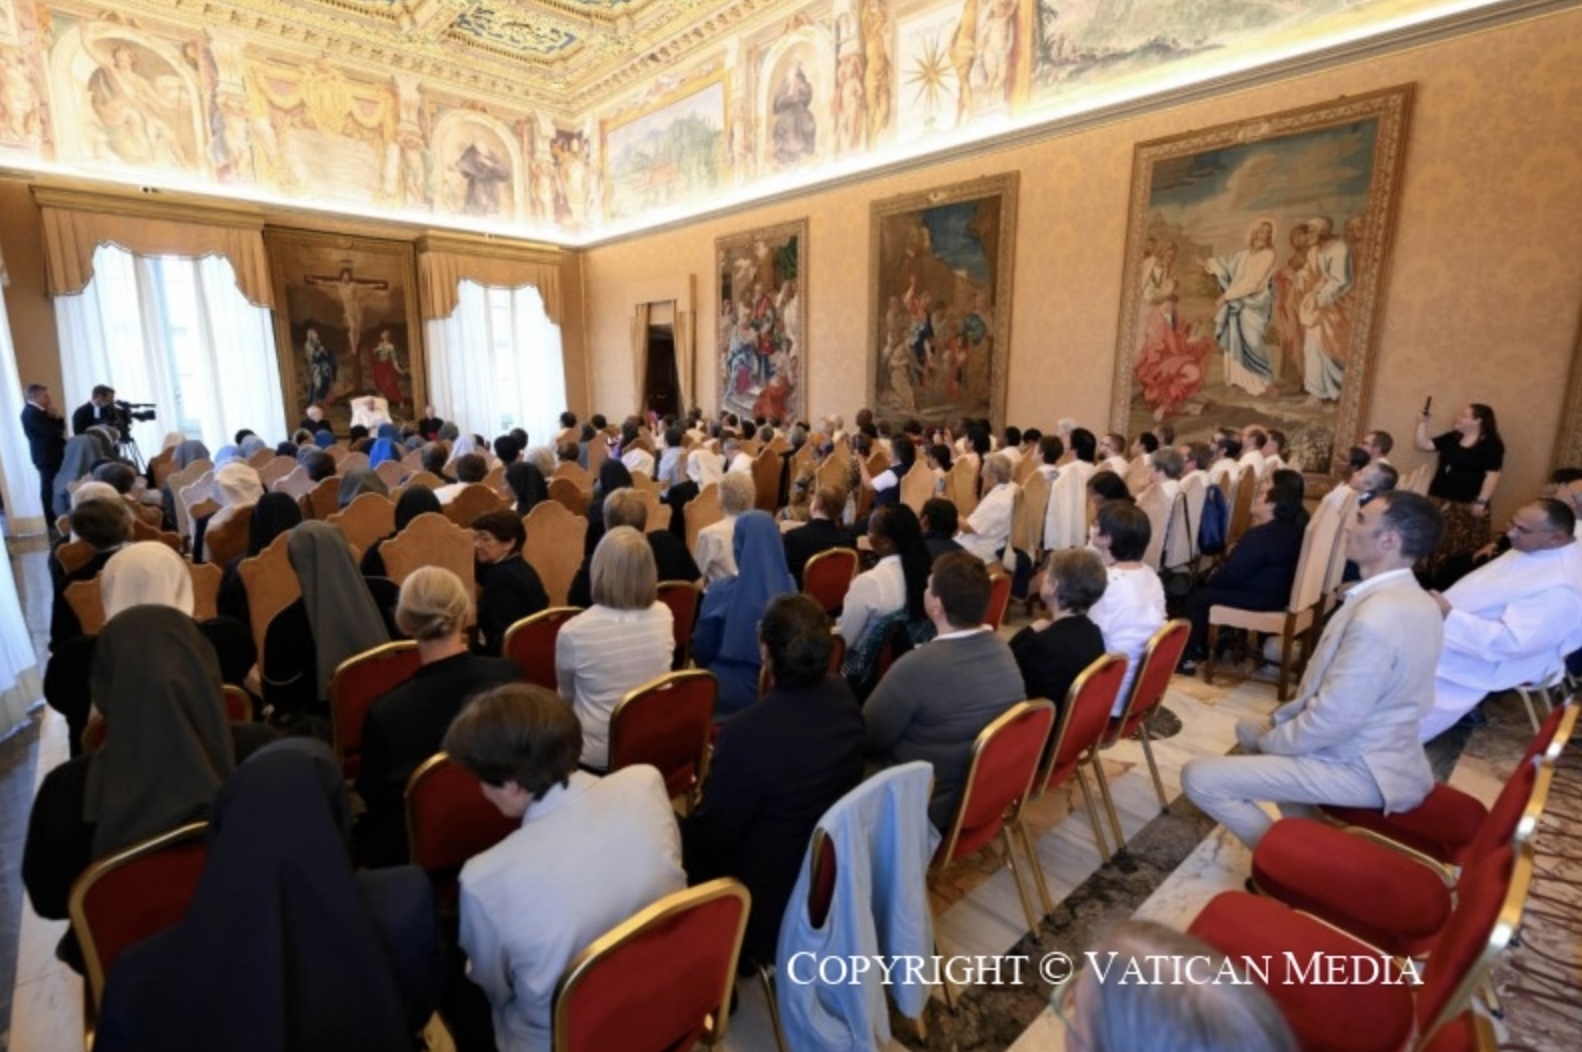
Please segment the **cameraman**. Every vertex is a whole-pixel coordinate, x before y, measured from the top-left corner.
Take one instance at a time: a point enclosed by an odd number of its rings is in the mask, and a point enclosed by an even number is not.
[[[90,428],[96,426],[107,426],[121,434],[126,428],[126,422],[120,410],[115,404],[115,389],[105,385],[98,385],[93,388],[90,401],[75,410],[72,417],[72,431],[74,435],[84,434]]]

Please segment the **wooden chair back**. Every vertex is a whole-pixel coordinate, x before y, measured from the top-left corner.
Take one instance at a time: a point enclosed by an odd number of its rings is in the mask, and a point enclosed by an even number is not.
[[[334,461],[337,466],[337,473],[340,469],[340,466],[350,454],[349,447],[342,442],[338,442],[333,444],[323,451]]]
[[[502,655],[513,661],[521,668],[524,680],[554,691],[558,686],[558,675],[555,662],[556,640],[561,627],[583,610],[579,607],[555,606],[515,622],[507,629],[502,646]]]
[[[287,549],[290,532],[280,535],[256,556],[242,561],[237,568],[248,600],[249,616],[260,668],[264,667],[264,644],[270,622],[302,595],[300,582],[290,561]]]
[[[319,520],[326,520],[339,509],[339,490],[342,479],[338,474],[327,477],[316,484],[302,500],[304,517]]]
[[[722,520],[724,516],[719,494],[719,487],[717,483],[712,483],[702,488],[696,496],[683,507],[686,541],[689,551],[696,551],[697,534],[704,528]]]
[[[594,475],[575,461],[562,461],[557,464],[550,478],[551,482],[555,479],[566,479],[573,483],[578,489],[591,493],[594,481]]]
[[[134,542],[155,541],[165,544],[180,555],[183,551],[182,540],[178,534],[161,529],[134,518],[132,522],[131,538]]]
[[[161,452],[149,460],[148,467],[155,489],[162,489],[169,477],[174,471],[174,447]]]
[[[1237,543],[1250,525],[1252,503],[1259,488],[1257,474],[1251,465],[1242,467],[1232,493],[1227,529],[1227,548]]]
[[[357,497],[345,508],[329,516],[327,522],[341,529],[350,544],[360,552],[366,552],[374,542],[391,534],[394,530],[395,501],[375,493],[363,493]]]
[[[272,459],[275,455],[273,450],[267,447],[257,451],[245,459],[246,463],[255,470],[259,470]]]
[[[753,458],[752,469],[755,491],[754,508],[772,514],[778,511],[781,474],[783,463],[779,455],[771,448],[765,448]]]
[[[194,604],[193,616],[196,621],[211,620],[219,616],[218,609],[218,597],[223,578],[223,570],[219,564],[211,562],[201,564],[189,563],[188,567],[192,580]]]
[[[204,536],[204,558],[206,562],[223,566],[245,553],[249,543],[253,504],[247,504],[238,507],[220,526],[207,529]]]
[[[505,498],[506,485],[505,480],[505,464],[497,464],[487,472],[482,484],[502,499]]]
[[[661,491],[660,484],[650,475],[646,472],[640,471],[631,471],[634,488],[641,492],[650,493],[657,497]]]
[[[262,467],[258,469],[260,481],[266,490],[272,490],[275,483],[284,478],[300,466],[294,457],[280,456],[272,456]]]
[[[312,481],[304,467],[299,465],[267,487],[272,491],[286,494],[294,499],[299,500],[311,493],[316,484]]]
[[[946,477],[945,496],[956,505],[959,518],[964,520],[976,509],[979,499],[977,492],[977,468],[971,459],[963,457],[954,461],[952,467]]]
[[[581,516],[585,515],[591,502],[591,491],[579,488],[575,482],[569,478],[557,476],[549,480],[548,491],[551,499],[559,503],[574,515]]]
[[[464,487],[443,509],[446,518],[460,527],[470,530],[473,521],[479,516],[488,512],[505,509],[505,504],[496,491],[481,483],[474,483]]]
[[[467,587],[470,593],[475,593],[475,566],[473,537],[471,531],[457,526],[442,514],[427,512],[417,516],[397,535],[383,543],[380,550],[389,579],[398,584],[417,569],[424,566],[439,566],[451,570]]]
[[[53,557],[66,575],[74,573],[92,560],[97,552],[92,544],[84,540],[75,540],[62,543],[54,550]]]
[[[649,533],[661,532],[669,529],[670,521],[670,509],[659,497],[656,492],[645,490],[638,490],[639,496],[644,504],[647,513],[644,532]]]
[[[582,563],[588,522],[586,518],[574,515],[559,502],[551,500],[538,502],[523,520],[527,536],[522,556],[539,575],[552,606],[561,606],[566,603],[570,585]]]
[[[847,470],[849,455],[843,456],[833,452],[819,464],[814,474],[814,491],[825,486],[835,486],[850,494],[851,485]]]
[[[917,514],[921,515],[924,503],[935,495],[935,479],[932,471],[920,456],[900,481],[900,500]]]
[[[206,470],[177,490],[173,490],[178,531],[184,537],[190,539],[193,534],[194,525],[198,517],[192,511],[200,504],[207,500],[212,500],[214,494],[212,470]],[[188,468],[196,466],[196,462]]]
[[[74,582],[65,589],[64,597],[78,619],[83,635],[96,636],[102,632],[106,621],[101,578],[96,577],[91,580]],[[219,566],[213,563],[187,563],[191,575],[194,601],[193,618],[198,621],[211,620],[218,616],[217,601],[223,573]]]
[[[437,490],[446,485],[443,479],[431,472],[420,470],[405,479],[404,488],[408,490],[415,486],[420,485],[427,487],[432,491]]]
[[[403,484],[409,472],[398,462],[393,460],[387,460],[380,463],[374,470],[375,474],[384,482],[387,488],[393,490]]]
[[[349,452],[345,457],[340,459],[337,465],[337,474],[345,475],[354,470],[369,468],[370,464],[367,454],[362,452]]]
[[[1010,538],[1013,547],[1028,554],[1036,564],[1040,554],[1044,549],[1043,539],[1044,527],[1050,495],[1050,482],[1044,475],[1034,470],[1020,488],[1020,499],[1017,505]],[[1030,462],[1030,458],[1024,458],[1024,463]]]
[[[421,447],[408,453],[400,459],[400,463],[403,470],[409,473],[415,473],[423,470],[422,456]]]

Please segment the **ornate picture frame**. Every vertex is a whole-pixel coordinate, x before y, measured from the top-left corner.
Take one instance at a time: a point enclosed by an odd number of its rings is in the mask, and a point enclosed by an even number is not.
[[[274,324],[288,420],[296,420],[309,404],[320,404],[337,432],[344,433],[351,421],[351,399],[371,394],[386,400],[392,421],[415,421],[421,417],[427,400],[426,361],[418,300],[415,249],[412,243],[271,227],[263,230],[276,300]]]
[[[1217,427],[1275,427],[1287,434],[1291,463],[1330,476],[1360,436],[1370,394],[1378,312],[1387,281],[1413,87],[1408,84],[1138,144],[1135,150],[1110,416],[1112,429],[1131,436],[1169,420],[1179,442],[1210,438]]]
[[[808,220],[803,218],[716,239],[714,276],[720,309],[714,345],[718,370],[717,403],[721,410],[744,416],[790,421],[806,417],[808,361],[805,344],[807,301]]]
[[[867,400],[878,416],[952,426],[962,417],[988,417],[996,428],[1005,425],[1019,172],[1009,172],[873,203],[871,211]]]

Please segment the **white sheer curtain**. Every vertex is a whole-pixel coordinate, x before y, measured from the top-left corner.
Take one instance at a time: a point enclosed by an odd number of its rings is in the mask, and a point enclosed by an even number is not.
[[[94,384],[109,384],[123,400],[156,404],[158,419],[133,425],[133,435],[147,457],[159,451],[162,434],[179,429],[214,449],[230,442],[235,432],[246,427],[275,442],[287,436],[270,312],[250,305],[236,288],[234,270],[225,258],[139,257],[105,244],[94,254],[95,275],[81,294],[54,299],[61,346],[65,404],[69,409],[86,401]]]
[[[459,287],[458,306],[449,317],[426,322],[430,399],[439,414],[466,431],[479,432],[490,438],[514,427],[523,427],[534,444],[544,443],[558,431],[558,416],[566,407],[561,331],[546,315],[542,298],[535,288],[502,289],[463,280]]]
[[[8,528],[12,536],[45,533],[46,524],[40,500],[38,474],[32,463],[30,448],[21,425],[21,414],[26,400],[24,383],[19,376],[13,340],[4,299],[0,296],[0,490],[3,494]],[[0,284],[3,284],[4,264],[0,260]],[[0,724],[0,734],[6,727]]]

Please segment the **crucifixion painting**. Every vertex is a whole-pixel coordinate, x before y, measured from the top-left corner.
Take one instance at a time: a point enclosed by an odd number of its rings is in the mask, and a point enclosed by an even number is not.
[[[370,293],[389,291],[389,281],[355,278],[350,260],[343,260],[337,275],[304,275],[303,282],[308,286],[328,287],[337,297],[341,303],[348,341],[347,350],[353,373],[353,390],[363,391],[364,381],[360,351],[365,296]]]

